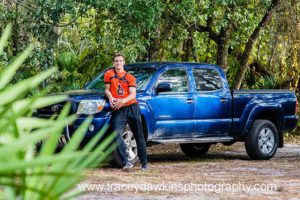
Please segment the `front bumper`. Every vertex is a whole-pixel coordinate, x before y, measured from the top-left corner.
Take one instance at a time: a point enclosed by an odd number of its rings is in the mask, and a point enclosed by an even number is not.
[[[85,134],[84,140],[87,141],[100,132],[103,127],[110,122],[110,116],[103,116],[105,117],[101,117],[93,118]],[[68,128],[65,132],[65,134],[68,134],[68,139],[70,139],[74,133],[81,125],[86,119],[87,118],[77,118],[73,124],[68,126]]]
[[[101,129],[107,124],[109,124],[111,116],[108,113],[107,115],[101,116],[94,116],[91,123],[90,123],[89,127],[86,131],[83,139],[82,144],[86,144],[92,137],[99,133],[100,133]],[[58,147],[63,147],[70,139],[75,132],[83,123],[87,118],[87,116],[79,115],[77,119],[71,124],[67,125],[64,129],[62,134],[58,142],[57,142]],[[38,113],[35,117],[41,118],[45,118],[46,119],[52,117],[49,115],[38,115]],[[112,132],[111,129],[108,129],[105,134],[106,135]]]

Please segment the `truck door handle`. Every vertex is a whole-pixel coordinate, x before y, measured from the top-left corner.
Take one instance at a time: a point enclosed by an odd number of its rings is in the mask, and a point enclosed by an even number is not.
[[[189,98],[189,99],[186,100],[186,103],[190,104],[194,103],[194,100]]]
[[[228,101],[227,100],[226,98],[222,98],[221,97],[220,102],[224,103]]]

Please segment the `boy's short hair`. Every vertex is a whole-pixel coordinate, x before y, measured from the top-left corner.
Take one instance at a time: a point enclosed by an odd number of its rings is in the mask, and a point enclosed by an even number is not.
[[[115,53],[113,57],[113,62],[115,58],[118,57],[123,57],[124,61],[125,60],[125,56],[121,53]]]

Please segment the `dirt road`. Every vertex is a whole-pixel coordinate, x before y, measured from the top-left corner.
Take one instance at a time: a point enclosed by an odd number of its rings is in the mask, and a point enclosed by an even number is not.
[[[274,158],[268,161],[255,161],[249,160],[244,148],[243,143],[238,143],[228,147],[220,145],[212,146],[207,155],[201,158],[189,158],[185,156],[177,145],[156,145],[148,148],[150,170],[146,172],[141,172],[138,165],[129,173],[123,172],[119,169],[114,169],[106,167],[88,171],[87,178],[81,185],[81,187],[90,187],[91,191],[79,197],[79,199],[110,199],[114,200],[129,199],[231,199],[300,199],[300,144],[285,144],[284,148],[278,150]]]

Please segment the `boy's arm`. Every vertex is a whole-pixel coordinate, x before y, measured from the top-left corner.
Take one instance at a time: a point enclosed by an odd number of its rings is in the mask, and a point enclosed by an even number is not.
[[[106,96],[109,100],[111,108],[113,108],[114,110],[115,106],[115,102],[116,100],[112,95],[110,91],[110,84],[105,84],[105,94]]]

